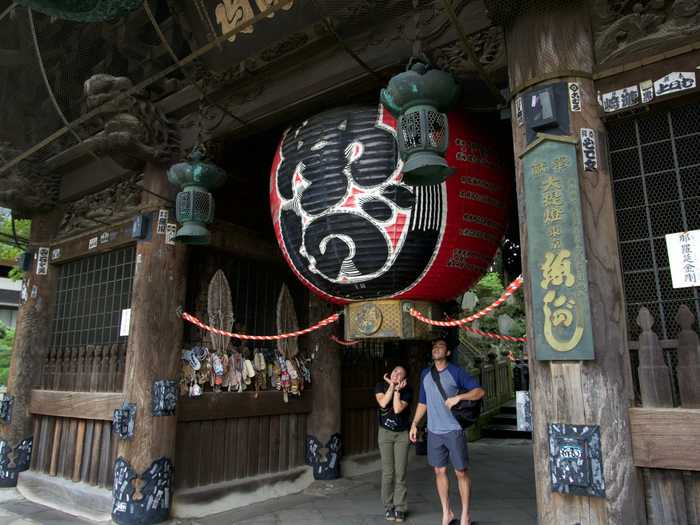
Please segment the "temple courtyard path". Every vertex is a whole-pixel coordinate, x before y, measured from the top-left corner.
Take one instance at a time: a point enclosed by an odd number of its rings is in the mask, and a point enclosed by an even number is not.
[[[174,519],[170,523],[174,525],[217,525],[224,524],[257,525],[370,525],[391,523],[384,520],[379,494],[380,481],[379,472],[328,482],[317,482],[301,493],[271,500],[203,518],[191,519]],[[531,441],[485,439],[470,444],[471,472],[473,481],[472,520],[475,525],[533,525],[537,523]],[[412,447],[408,477],[409,491],[409,513],[406,525],[435,525],[440,523],[440,509],[432,472],[425,462],[425,457],[417,457]],[[25,500],[13,489],[0,489],[0,525],[55,525],[91,523]],[[450,490],[455,512],[459,509],[456,482],[452,473]]]

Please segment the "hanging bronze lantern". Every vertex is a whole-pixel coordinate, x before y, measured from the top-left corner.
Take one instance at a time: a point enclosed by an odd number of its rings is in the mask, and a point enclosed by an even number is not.
[[[194,148],[187,161],[172,166],[167,173],[170,182],[183,188],[176,198],[176,218],[182,226],[175,235],[175,240],[189,245],[205,245],[209,243],[210,233],[206,225],[213,222],[215,208],[214,199],[210,191],[223,185],[228,177],[225,171],[212,163],[204,162],[205,152],[203,147],[199,146]]]
[[[24,0],[16,0],[16,3],[43,14],[65,20],[80,22],[104,22],[125,16],[142,5],[143,0]]]
[[[460,87],[450,74],[440,70],[433,69],[421,62],[410,63],[406,71],[395,76],[390,80],[388,86],[381,91],[381,102],[398,121],[397,138],[400,156],[404,163],[403,171],[404,175],[403,183],[414,186],[439,184],[455,171],[449,166],[444,156],[449,143],[449,133],[446,113],[459,97]]]

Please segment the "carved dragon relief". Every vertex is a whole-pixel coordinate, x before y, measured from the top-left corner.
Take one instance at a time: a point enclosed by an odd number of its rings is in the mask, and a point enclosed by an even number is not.
[[[55,207],[58,201],[60,186],[60,176],[49,172],[42,167],[42,163],[31,158],[21,162],[0,175],[2,182],[0,186],[0,206],[12,209],[16,217],[30,217],[35,211],[47,211]],[[0,166],[23,153],[5,142],[0,142]]]
[[[649,51],[654,48],[673,44],[680,45],[691,38],[700,36],[700,2],[696,0],[642,0],[638,1],[608,0],[596,0],[591,11],[592,22],[594,34],[596,60],[599,65],[608,65],[630,55]]]
[[[133,175],[114,184],[99,192],[87,195],[78,200],[66,204],[63,218],[59,230],[59,236],[65,236],[80,231],[101,226],[105,223],[112,223],[122,217],[132,216],[138,211],[141,199],[140,183],[143,175]]]
[[[123,93],[132,88],[132,82],[126,77],[116,77],[104,74],[91,76],[84,84],[88,110],[102,106],[100,113],[101,130],[84,142],[99,154],[111,156],[116,162],[127,169],[141,170],[146,162],[165,164],[176,160],[180,155],[180,136],[177,126],[166,117],[145,95],[137,94],[119,97]]]
[[[502,27],[493,26],[470,37],[470,43],[481,64],[487,70],[496,70],[505,68],[507,59],[505,49],[505,41]],[[451,73],[460,79],[473,75],[475,71],[474,65],[465,54],[462,42],[456,41],[428,52],[435,65]]]

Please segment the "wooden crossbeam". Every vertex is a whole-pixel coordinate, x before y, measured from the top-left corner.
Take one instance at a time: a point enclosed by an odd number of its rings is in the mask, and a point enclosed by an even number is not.
[[[636,466],[661,469],[672,469],[696,471],[700,471],[700,448],[699,444],[700,428],[700,409],[666,408],[631,408],[629,411],[630,419],[634,462]]]
[[[123,393],[107,393],[37,390],[32,390],[30,404],[30,413],[38,415],[45,415],[69,418],[112,421],[114,410],[120,406],[124,397]]]

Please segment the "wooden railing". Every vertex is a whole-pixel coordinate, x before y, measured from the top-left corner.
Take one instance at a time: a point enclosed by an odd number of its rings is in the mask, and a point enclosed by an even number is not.
[[[642,467],[646,494],[648,521],[650,525],[677,523],[698,523],[700,504],[700,447],[697,442],[700,431],[700,339],[693,329],[695,318],[689,309],[684,305],[679,308],[677,319],[680,329],[675,344],[663,347],[653,329],[654,320],[647,308],[641,308],[636,321],[642,331],[635,346],[638,353],[638,366],[633,366],[641,407],[629,409],[634,460],[637,467]],[[676,354],[673,365],[669,367],[669,351],[674,345]]]
[[[31,470],[79,482],[107,488],[112,486],[114,462],[116,458],[118,436],[112,433],[111,423],[114,410],[122,403],[122,393],[97,393],[33,390],[30,402],[30,411],[34,417],[34,451],[31,462]]]
[[[496,410],[514,397],[513,375],[511,363],[505,361],[501,362],[491,360],[488,364],[484,364],[480,368],[471,370],[471,373],[480,379],[480,383],[486,391],[486,395],[483,402],[482,413],[486,415]]]
[[[90,345],[50,350],[43,365],[39,387],[46,390],[112,392],[121,392],[123,385],[126,355],[126,344],[111,344],[109,345]]]

